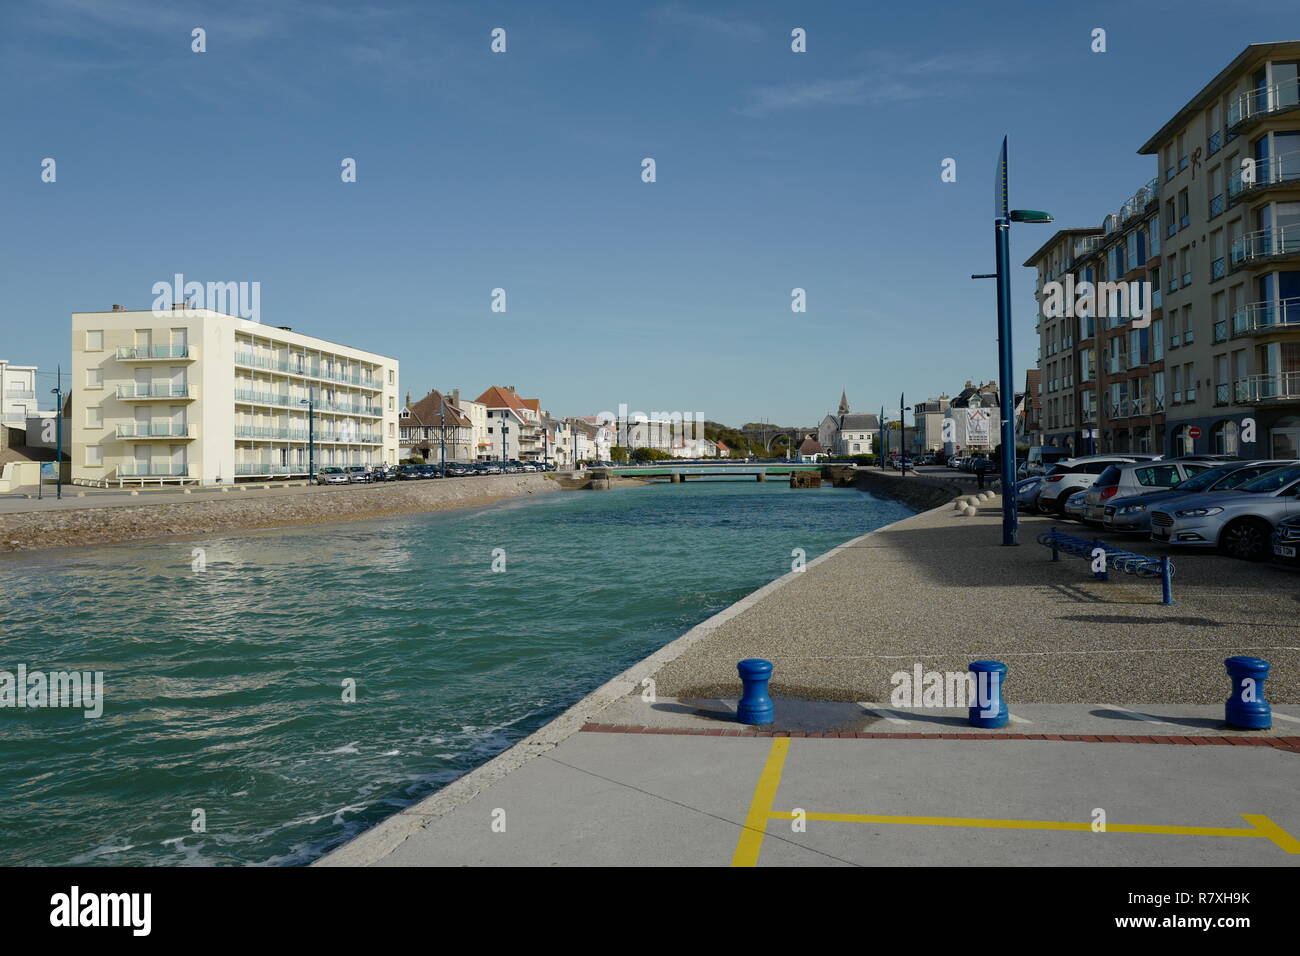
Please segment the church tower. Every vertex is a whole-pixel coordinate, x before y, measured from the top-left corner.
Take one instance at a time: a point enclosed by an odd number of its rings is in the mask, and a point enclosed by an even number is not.
[[[850,410],[847,400],[846,393],[842,391],[841,399],[839,405],[838,414],[842,416],[848,414]]]

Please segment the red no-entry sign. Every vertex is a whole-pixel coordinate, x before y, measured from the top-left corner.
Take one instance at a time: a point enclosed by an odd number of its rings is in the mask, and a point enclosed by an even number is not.
[[[1193,426],[1188,429],[1188,434],[1190,438],[1195,439],[1200,438],[1202,433],[1200,428]]]

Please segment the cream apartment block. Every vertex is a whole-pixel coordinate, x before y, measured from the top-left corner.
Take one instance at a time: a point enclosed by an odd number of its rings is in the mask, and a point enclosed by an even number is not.
[[[313,443],[316,468],[398,462],[398,363],[395,359],[207,309],[177,308],[170,312],[130,311],[115,306],[113,311],[72,314],[72,476],[75,484],[183,483],[208,485],[307,476]]]
[[[1060,231],[1025,264],[1038,270],[1041,391],[1044,441],[1077,451],[1150,451],[1170,454],[1223,453],[1272,457],[1300,457],[1300,42],[1251,44],[1137,151],[1157,158],[1157,174],[1097,228]],[[1137,328],[1130,319],[1053,318],[1043,315],[1045,282],[1150,281],[1152,289],[1150,328]]]

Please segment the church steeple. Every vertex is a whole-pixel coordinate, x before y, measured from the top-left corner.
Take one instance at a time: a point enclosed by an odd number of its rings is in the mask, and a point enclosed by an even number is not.
[[[843,415],[848,414],[850,410],[846,395],[846,393],[842,391],[841,399],[839,405],[838,414]]]

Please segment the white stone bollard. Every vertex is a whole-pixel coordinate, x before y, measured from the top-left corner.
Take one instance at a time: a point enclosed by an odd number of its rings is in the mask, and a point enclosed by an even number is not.
[[[963,514],[968,517],[974,516],[977,514],[977,510],[974,506],[969,506],[964,510]]]

